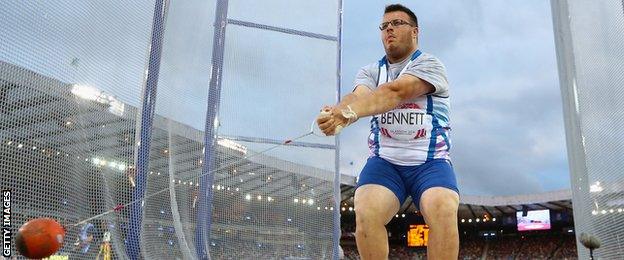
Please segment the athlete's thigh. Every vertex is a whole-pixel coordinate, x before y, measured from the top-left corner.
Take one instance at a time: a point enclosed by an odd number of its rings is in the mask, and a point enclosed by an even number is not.
[[[394,214],[397,212],[400,206],[405,200],[407,194],[404,183],[395,167],[387,161],[379,157],[371,157],[368,160],[358,179],[358,183],[354,198],[355,201],[356,213],[363,213],[367,216],[371,215],[376,216],[381,216],[384,223],[389,222]]]

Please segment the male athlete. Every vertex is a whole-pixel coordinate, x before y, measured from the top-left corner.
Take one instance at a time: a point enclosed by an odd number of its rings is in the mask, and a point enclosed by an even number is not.
[[[389,253],[387,232],[385,226],[392,218],[409,195],[420,210],[430,230],[427,252],[429,259],[457,259],[459,247],[457,216],[459,198],[455,175],[450,160],[449,92],[445,68],[438,59],[417,49],[419,31],[417,18],[411,10],[399,4],[386,6],[381,25],[381,38],[386,54],[379,62],[363,67],[357,74],[353,92],[345,96],[339,104],[333,107],[325,106],[317,120],[320,129],[327,135],[333,135],[362,117],[372,116],[369,140],[370,156],[359,177],[354,198],[356,217],[356,240],[361,259],[387,259]]]

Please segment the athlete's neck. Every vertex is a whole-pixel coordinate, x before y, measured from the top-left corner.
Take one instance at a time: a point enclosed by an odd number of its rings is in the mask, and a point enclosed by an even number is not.
[[[395,55],[388,53],[387,56],[388,61],[390,64],[399,63],[406,60],[408,58],[418,49],[418,45],[414,45],[409,51],[399,54]]]

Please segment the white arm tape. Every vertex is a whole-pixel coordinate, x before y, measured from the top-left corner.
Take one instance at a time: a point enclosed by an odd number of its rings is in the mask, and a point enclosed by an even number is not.
[[[358,119],[358,115],[355,112],[350,106],[351,105],[347,105],[347,109],[345,109],[341,110],[342,115],[346,118],[348,119],[348,121],[347,125],[349,125],[354,122]]]

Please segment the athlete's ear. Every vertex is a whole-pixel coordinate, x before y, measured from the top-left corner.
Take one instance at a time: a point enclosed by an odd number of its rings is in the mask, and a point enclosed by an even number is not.
[[[419,31],[419,27],[414,26],[412,32],[412,36],[414,39],[418,37]]]

